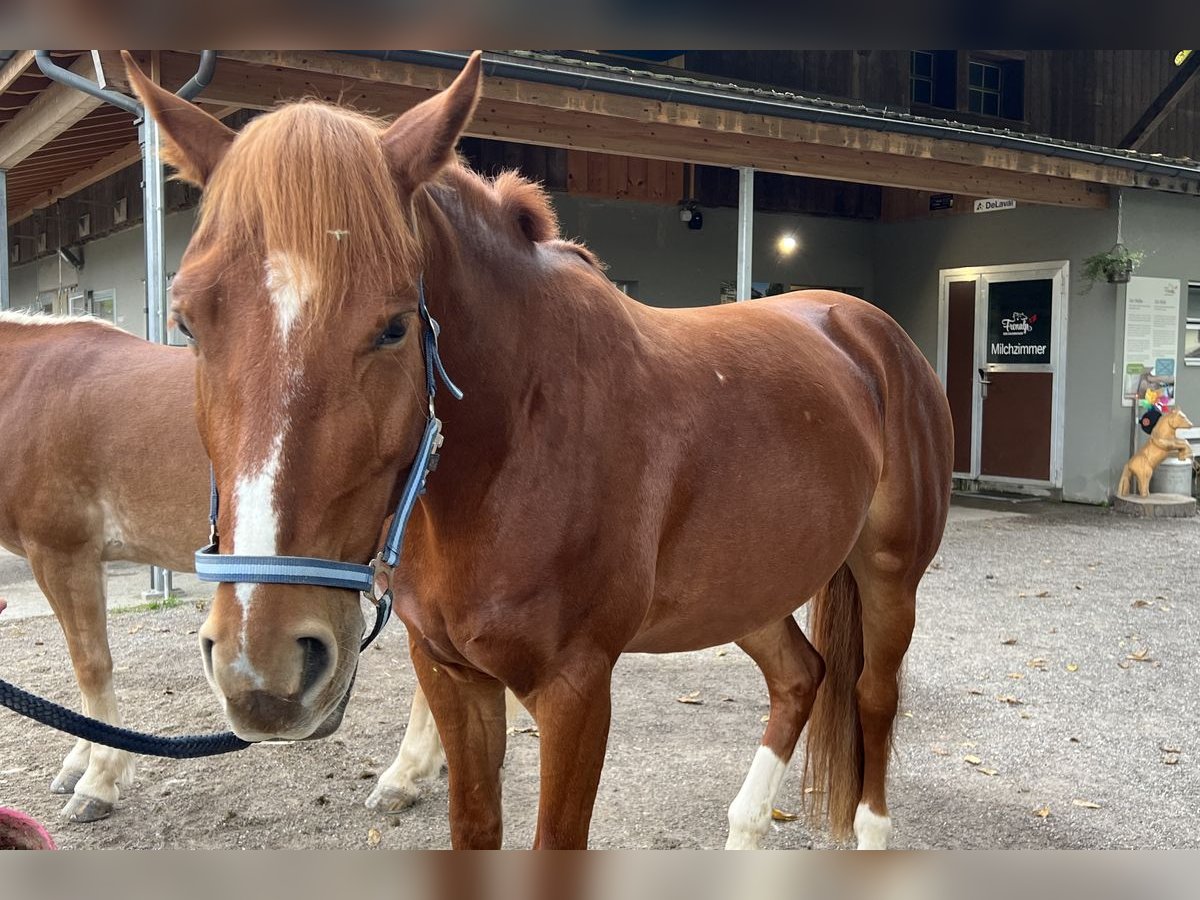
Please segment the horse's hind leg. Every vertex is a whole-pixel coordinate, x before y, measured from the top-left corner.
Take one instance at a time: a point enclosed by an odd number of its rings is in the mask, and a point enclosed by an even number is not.
[[[46,595],[63,629],[81,693],[84,714],[114,724],[121,724],[112,682],[112,661],[108,642],[104,568],[98,551],[90,547],[71,553],[39,547],[29,547],[28,558],[40,587]],[[97,820],[110,815],[121,789],[128,789],[133,780],[134,764],[129,753],[79,740],[65,760],[59,774],[52,783],[52,791],[74,794],[62,811],[67,820],[82,822]]]
[[[770,713],[768,724],[745,781],[728,812],[730,829],[726,849],[756,849],[769,826],[774,802],[800,735],[812,709],[816,692],[824,673],[824,662],[808,641],[793,618],[789,617],[736,642],[757,664],[765,677],[770,697]]]
[[[903,524],[892,534],[869,523],[848,562],[858,586],[862,607],[863,668],[857,682],[856,693],[862,736],[863,764],[862,794],[854,819],[854,829],[859,849],[886,849],[892,826],[886,799],[886,778],[894,722],[898,708],[900,669],[915,626],[916,586],[929,560],[912,546],[911,536],[900,538],[905,528],[917,528],[916,523]]]

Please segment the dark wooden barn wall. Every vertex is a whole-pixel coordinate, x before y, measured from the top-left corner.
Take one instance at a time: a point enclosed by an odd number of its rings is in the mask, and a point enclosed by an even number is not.
[[[960,111],[921,109],[920,113],[1001,127],[1013,127],[1068,140],[1114,147],[1174,74],[1173,50],[1000,51],[999,56],[1016,56],[1025,59],[1025,114],[1022,122],[976,116],[965,111],[965,90],[960,90]],[[768,51],[689,51],[685,57],[686,70],[710,77],[723,77],[743,83],[865,103],[874,106],[909,107],[909,51]],[[1193,87],[1143,148],[1146,152],[1200,159],[1200,87]],[[960,51],[959,80],[965,82],[965,60],[970,51]]]

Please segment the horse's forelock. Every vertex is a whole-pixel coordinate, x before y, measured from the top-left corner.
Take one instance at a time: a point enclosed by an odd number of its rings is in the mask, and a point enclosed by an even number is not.
[[[289,104],[248,123],[206,185],[196,236],[238,249],[253,248],[265,261],[278,254],[301,262],[311,283],[320,288],[312,293],[312,312],[316,318],[340,301],[351,287],[358,291],[383,292],[394,290],[400,277],[415,274],[418,249],[412,222],[404,211],[379,139],[382,122],[356,112],[323,103],[307,101]]]

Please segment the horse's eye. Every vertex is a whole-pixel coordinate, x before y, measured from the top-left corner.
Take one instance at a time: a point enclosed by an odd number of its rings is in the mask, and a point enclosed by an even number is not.
[[[185,320],[181,317],[174,317],[174,325],[183,336],[190,342],[195,343],[195,339]]]
[[[399,343],[405,337],[407,330],[406,321],[402,318],[398,317],[391,320],[383,331],[376,339],[376,345],[380,347],[392,345]]]

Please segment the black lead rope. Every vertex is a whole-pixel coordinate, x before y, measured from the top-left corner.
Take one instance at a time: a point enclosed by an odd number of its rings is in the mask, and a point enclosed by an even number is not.
[[[110,724],[78,713],[65,707],[36,696],[0,679],[0,705],[31,719],[84,740],[142,755],[184,759],[213,756],[242,750],[252,745],[231,732],[163,737],[139,732]]]

